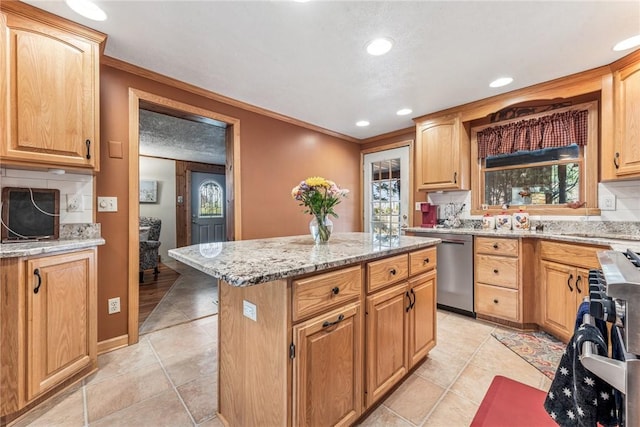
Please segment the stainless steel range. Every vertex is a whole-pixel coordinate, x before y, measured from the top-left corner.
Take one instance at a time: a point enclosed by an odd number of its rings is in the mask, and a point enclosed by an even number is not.
[[[621,392],[625,397],[624,414],[625,426],[640,426],[640,256],[629,249],[627,252],[604,251],[597,254],[602,269],[590,272],[590,307],[591,315],[616,324],[624,348],[623,353],[617,360],[597,355],[587,346],[583,349],[581,361],[585,367]]]

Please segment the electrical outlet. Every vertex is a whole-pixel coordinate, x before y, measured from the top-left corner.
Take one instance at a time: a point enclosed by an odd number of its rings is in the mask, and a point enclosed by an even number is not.
[[[108,314],[112,314],[119,313],[120,311],[120,297],[114,297],[116,298],[112,298],[108,299]]]
[[[250,301],[243,300],[243,315],[248,318],[254,321],[257,321],[257,308],[255,304],[248,302]]]
[[[82,212],[84,209],[83,203],[83,199],[82,195],[78,194],[66,194],[67,208],[67,212]]]
[[[616,208],[616,196],[612,194],[608,194],[610,195],[603,195],[601,198],[601,202],[600,209],[603,210],[615,210]]]
[[[117,197],[98,197],[98,204],[97,208],[98,212],[117,212],[118,208],[117,207]]]

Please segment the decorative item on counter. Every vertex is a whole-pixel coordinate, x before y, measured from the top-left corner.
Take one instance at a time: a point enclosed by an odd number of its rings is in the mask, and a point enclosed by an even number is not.
[[[566,204],[568,208],[577,209],[585,205],[586,203],[587,202],[574,201],[576,202],[571,202]]]
[[[514,230],[529,230],[530,228],[529,214],[521,209],[513,214],[513,221],[512,225]]]
[[[490,214],[486,213],[488,214],[483,215],[482,220],[482,229],[487,230],[491,230],[495,229],[496,226],[495,217]]]
[[[303,212],[314,215],[309,225],[310,232],[316,243],[326,243],[331,235],[333,224],[328,216],[339,217],[334,211],[334,207],[341,202],[341,197],[345,197],[350,190],[344,189],[340,189],[334,182],[321,177],[309,177],[291,190],[291,194],[294,199],[300,202],[300,206],[307,207]]]
[[[512,216],[510,215],[506,212],[502,212],[502,213],[496,216],[496,229],[499,230],[511,230],[512,226]]]

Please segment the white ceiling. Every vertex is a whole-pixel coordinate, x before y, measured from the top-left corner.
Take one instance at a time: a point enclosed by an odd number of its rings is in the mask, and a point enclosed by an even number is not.
[[[45,1],[26,0],[28,3],[108,34],[105,54],[223,95],[359,139],[413,126],[411,118],[607,64],[630,52],[612,52],[612,46],[621,40],[640,33],[640,1],[316,1],[301,3],[290,1],[95,1],[110,17],[104,22],[91,21],[74,14],[61,0]],[[393,39],[395,46],[388,54],[378,57],[368,55],[364,48],[366,42],[381,35]],[[504,75],[513,76],[514,84],[498,89],[488,88],[489,81]],[[394,113],[405,106],[414,110],[410,116],[399,117]],[[371,122],[368,128],[357,128],[355,122],[364,119]]]

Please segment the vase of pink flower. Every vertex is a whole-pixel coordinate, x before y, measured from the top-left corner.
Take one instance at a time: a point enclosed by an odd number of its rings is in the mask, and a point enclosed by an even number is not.
[[[341,202],[341,198],[346,197],[349,190],[339,188],[336,183],[321,177],[310,177],[300,182],[300,184],[293,188],[291,193],[293,198],[301,203],[299,205],[305,207],[304,213],[310,213],[313,217],[309,226],[310,232],[316,243],[326,243],[329,239],[333,228],[333,224],[329,216],[336,218],[338,217],[333,208]]]

